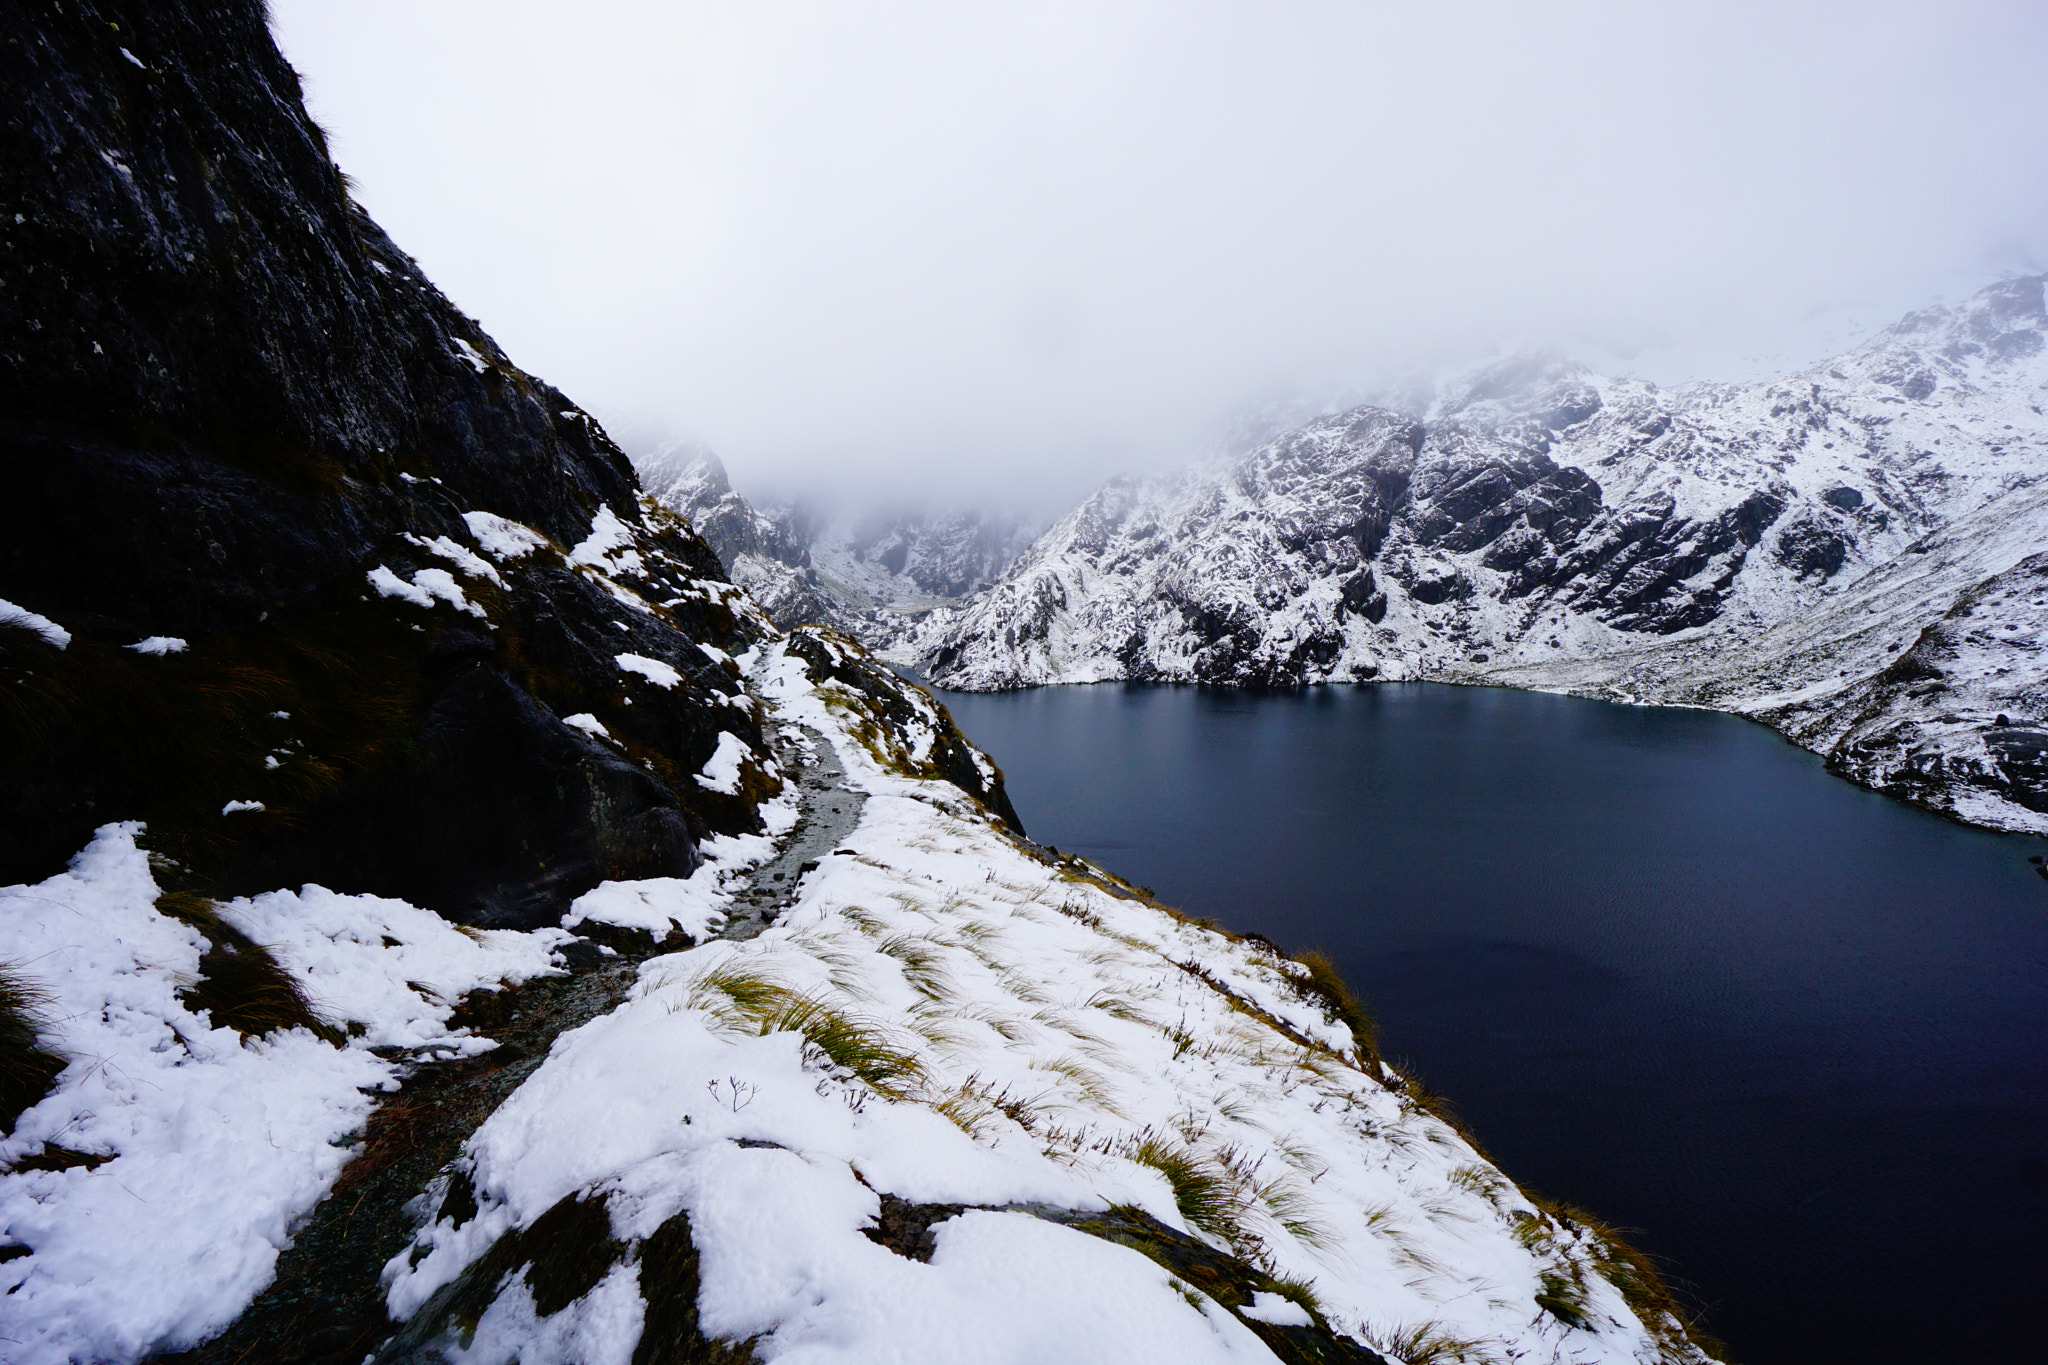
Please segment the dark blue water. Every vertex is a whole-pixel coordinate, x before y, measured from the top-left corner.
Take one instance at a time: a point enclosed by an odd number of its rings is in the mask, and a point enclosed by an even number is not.
[[[1036,839],[1085,854],[1179,906],[1294,947],[1323,945],[1375,1009],[1387,1050],[1452,1100],[1501,1164],[1529,1188],[1590,1208],[1667,1262],[1736,1359],[1753,1364],[1946,1360],[2002,1348],[2039,1359],[2048,1326],[2048,886],[2024,860],[2044,842],[1971,830],[1852,786],[1763,728],[1730,717],[1488,689],[1395,685],[1278,694],[1113,685],[943,697],[966,732],[1003,764],[1014,803]]]

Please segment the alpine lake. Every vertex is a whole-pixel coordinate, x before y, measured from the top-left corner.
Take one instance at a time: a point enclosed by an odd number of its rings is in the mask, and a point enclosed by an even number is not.
[[[1848,783],[1764,727],[1731,716],[1496,689],[1403,683],[1266,692],[1108,683],[995,694],[938,693],[967,734],[1003,766],[1013,801],[1034,839],[1093,860],[1190,914],[1333,957],[1380,1023],[1384,1053],[1451,1102],[1502,1168],[1528,1188],[1592,1211],[1653,1256],[1736,1362],[1915,1361],[2037,1351],[2048,1330],[2048,884],[2029,861],[2048,841],[1970,828]]]

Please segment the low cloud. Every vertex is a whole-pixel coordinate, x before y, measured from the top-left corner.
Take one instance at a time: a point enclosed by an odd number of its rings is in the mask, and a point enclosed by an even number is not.
[[[1549,343],[1666,382],[1801,363],[1909,308],[2048,261],[2048,13],[2034,3],[1640,4],[1121,3],[607,4],[272,1],[275,29],[370,211],[524,365],[556,382],[635,442],[687,435],[715,446],[746,491],[828,489],[1056,506],[1114,472],[1157,469],[1202,453],[1232,409],[1286,390],[1335,391],[1523,342]]]

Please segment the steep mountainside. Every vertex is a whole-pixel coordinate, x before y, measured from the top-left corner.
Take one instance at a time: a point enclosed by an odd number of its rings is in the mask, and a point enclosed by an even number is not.
[[[1860,780],[1987,824],[2048,831],[2048,701],[2040,649],[2047,618],[2035,555],[2048,540],[2048,360],[2042,277],[1995,284],[1960,306],[1915,313],[1852,353],[1776,383],[1658,388],[1604,378],[1557,359],[1520,357],[1464,376],[1417,417],[1369,407],[1322,418],[1241,456],[1154,481],[1111,483],[1056,525],[989,591],[923,627],[900,651],[943,687],[985,689],[1121,678],[1265,685],[1422,678],[1495,683],[1736,710],[1771,722]]]
[[[34,18],[13,10],[1,59],[9,93],[0,235],[0,481],[0,670],[8,703],[0,752],[0,878],[47,875],[110,818],[146,818],[158,854],[224,890],[311,879],[404,897],[478,924],[540,924],[606,876],[687,875],[706,836],[755,829],[754,801],[775,784],[753,758],[729,794],[694,781],[729,735],[751,756],[764,752],[760,720],[724,656],[766,629],[686,525],[642,510],[631,468],[594,422],[560,393],[512,366],[352,201],[255,6],[84,6]]]
[[[926,613],[950,604],[994,581],[1043,525],[1006,514],[962,511],[935,514],[829,515],[794,504],[759,510],[733,490],[718,456],[698,447],[670,446],[638,462],[648,493],[693,524],[715,550],[735,582],[745,587],[780,627],[827,623],[877,648],[896,640]]]
[[[576,1365],[767,1361],[1351,1362],[1546,1359],[1613,1365],[1705,1359],[1649,1264],[1594,1222],[1522,1192],[1375,1050],[1370,1027],[1325,964],[1189,921],[1091,866],[1025,840],[994,767],[935,704],[834,630],[777,631],[575,405],[514,367],[350,201],[252,0],[4,6],[0,235],[0,846],[0,1066],[0,1353],[13,1365],[269,1362]]]

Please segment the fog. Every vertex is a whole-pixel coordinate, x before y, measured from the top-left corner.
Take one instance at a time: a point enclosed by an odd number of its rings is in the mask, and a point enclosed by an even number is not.
[[[1005,501],[1052,513],[1110,474],[1161,469],[1204,453],[1229,414],[1263,398],[1368,386],[1515,345],[1557,345],[1602,368],[1656,379],[1737,378],[1818,359],[1908,310],[2048,261],[2048,6],[2018,3],[1379,3],[1366,0],[1036,0],[1028,5],[819,0],[571,5],[512,0],[273,0],[273,26],[364,205],[517,360],[596,412],[629,448],[685,436],[717,448],[742,491]]]

